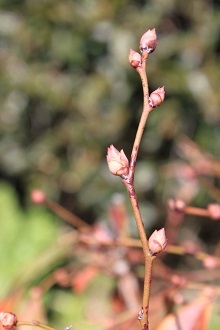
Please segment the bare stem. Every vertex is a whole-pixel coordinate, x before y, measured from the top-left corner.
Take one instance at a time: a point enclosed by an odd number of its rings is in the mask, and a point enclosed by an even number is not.
[[[153,262],[155,258],[156,257],[149,254],[147,258],[145,258],[145,267],[144,284],[143,303],[143,313],[142,317],[140,321],[142,329],[143,330],[148,330],[149,328],[148,320],[149,310],[149,306],[150,290],[152,274],[152,272]]]
[[[146,124],[147,119],[151,109],[149,105],[149,91],[147,78],[146,71],[146,62],[148,55],[146,52],[143,52],[142,57],[142,65],[136,69],[140,76],[142,82],[143,94],[143,108],[142,113],[134,142],[131,155],[130,162],[129,178],[133,183],[135,167],[138,153],[142,137]]]
[[[150,288],[152,272],[152,267],[153,261],[155,257],[151,255],[150,250],[149,252],[148,242],[142,218],[139,207],[137,198],[133,184],[125,180],[123,180],[124,183],[128,192],[133,211],[135,218],[140,238],[144,255],[145,268],[144,285],[143,301],[142,305],[142,309],[141,313],[143,312],[142,316],[140,319],[141,327],[143,330],[147,330],[148,328],[148,316],[149,306]]]
[[[52,201],[46,200],[45,204],[48,208],[49,209],[67,222],[72,225],[78,229],[82,230],[83,229],[89,229],[89,225],[80,218],[58,204]]]
[[[208,209],[204,209],[196,207],[190,206],[186,206],[184,209],[185,214],[195,215],[197,216],[210,217],[210,213]]]
[[[133,184],[127,181],[128,180],[123,180],[123,182],[125,185],[128,192],[132,208],[136,222],[139,234],[143,249],[145,258],[147,258],[148,254],[149,254],[148,243],[142,218],[140,211],[138,202],[135,190]]]
[[[138,127],[132,150],[130,161],[130,165],[128,177],[123,179],[123,183],[125,184],[130,200],[136,222],[144,254],[145,265],[144,288],[143,299],[143,303],[139,318],[142,330],[148,330],[148,314],[149,308],[150,286],[151,282],[152,270],[153,261],[155,257],[151,254],[149,250],[147,237],[145,231],[144,225],[142,219],[135,190],[133,185],[135,168],[138,152],[143,134],[146,125],[147,119],[151,109],[149,103],[149,91],[147,78],[146,71],[146,62],[148,55],[145,51],[142,54],[142,62],[141,66],[136,69],[140,76],[142,82],[143,94],[144,101],[143,102],[143,108],[142,113]]]
[[[19,321],[17,322],[16,327],[19,326],[32,326],[41,328],[45,330],[56,330],[56,329],[52,327],[40,322],[36,320],[34,320],[30,322],[26,321]]]
[[[100,244],[104,246],[124,246],[129,247],[142,248],[142,244],[140,240],[139,239],[127,238],[120,238],[116,240],[110,240],[99,242],[94,238],[91,235],[87,236],[83,235],[79,240],[85,244],[90,245],[95,245]],[[184,256],[187,253],[193,256],[198,260],[204,260],[209,257],[213,257],[213,255],[206,253],[202,251],[188,252],[185,247],[172,244],[168,244],[166,247],[165,253],[167,253]],[[220,258],[216,257],[214,258],[218,261],[218,265],[220,265]]]

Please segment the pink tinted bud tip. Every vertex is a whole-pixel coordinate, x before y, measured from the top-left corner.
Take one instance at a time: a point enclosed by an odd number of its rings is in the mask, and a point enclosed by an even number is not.
[[[181,243],[183,244],[181,244],[185,251],[185,253],[191,254],[195,254],[196,253],[200,250],[200,246],[197,243],[190,240],[186,240]]]
[[[140,44],[140,50],[141,52],[145,51],[149,54],[153,52],[155,49],[157,45],[157,37],[155,28],[151,30],[149,30],[141,37]]]
[[[218,267],[219,265],[219,259],[215,257],[211,256],[206,257],[203,261],[203,266],[208,269],[213,269]]]
[[[163,102],[165,97],[165,93],[164,86],[158,88],[150,94],[149,101],[149,105],[153,108],[157,107],[158,106]]]
[[[212,219],[215,220],[219,220],[220,218],[220,204],[214,203],[213,204],[209,204],[208,207],[209,214]]]
[[[164,228],[161,229],[157,231],[156,229],[149,238],[149,249],[152,255],[155,255],[159,253],[164,250],[167,244],[167,241]]]
[[[31,201],[35,204],[39,205],[44,203],[46,200],[46,199],[45,195],[43,191],[39,189],[34,189],[31,193]]]
[[[120,151],[120,152],[112,145],[108,148],[107,152],[107,156],[106,157],[109,169],[112,174],[118,176],[127,176],[129,171],[129,162],[123,150]]]
[[[141,64],[141,55],[135,51],[131,49],[130,48],[129,57],[129,62],[132,67],[136,68],[140,66]]]
[[[186,206],[184,201],[181,200],[169,199],[167,203],[169,209],[172,211],[183,213]]]
[[[206,269],[213,269],[218,267],[219,265],[219,259],[213,256],[208,256],[203,260],[203,264]]]
[[[174,285],[179,287],[183,287],[185,286],[187,281],[185,280],[187,279],[182,276],[175,274],[171,276],[171,281]]]
[[[15,314],[8,312],[1,312],[0,315],[0,322],[3,328],[7,330],[11,330],[12,329],[16,326],[17,322],[17,318]]]

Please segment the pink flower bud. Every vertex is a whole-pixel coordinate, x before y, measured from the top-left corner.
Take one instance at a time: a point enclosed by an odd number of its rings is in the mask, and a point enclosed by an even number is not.
[[[180,275],[175,274],[171,276],[171,282],[176,286],[180,287],[184,287],[186,285],[187,281],[185,277]]]
[[[149,249],[152,255],[154,255],[164,250],[167,244],[167,241],[164,228],[161,229],[157,231],[156,229],[149,238]]]
[[[39,189],[34,189],[31,193],[31,201],[35,204],[40,205],[38,204],[43,204],[46,200],[46,199],[45,195],[43,191]]]
[[[178,212],[183,213],[186,205],[185,206],[185,202],[181,200],[169,199],[167,203],[168,207],[171,211],[174,211]]]
[[[140,52],[145,51],[149,54],[154,51],[157,45],[157,37],[155,28],[151,30],[149,30],[141,37],[140,44]]]
[[[125,155],[123,150],[120,151],[120,152],[112,145],[108,148],[107,152],[107,156],[106,156],[109,169],[112,174],[119,176],[124,176],[128,175],[129,167],[129,162],[126,156]]]
[[[220,219],[220,204],[214,203],[213,204],[209,204],[208,207],[208,209],[210,216],[213,220],[217,220]]]
[[[201,247],[197,243],[190,240],[186,240],[181,243],[183,244],[181,244],[185,251],[185,253],[192,254],[194,254],[201,250]]]
[[[213,287],[207,286],[202,290],[202,294],[206,297],[210,299],[211,297],[211,299],[215,298],[219,295],[218,290],[218,288],[217,287]]]
[[[0,321],[3,328],[7,330],[13,329],[16,326],[17,322],[17,318],[15,314],[8,312],[1,312],[0,315]]]
[[[162,87],[160,87],[151,93],[149,99],[149,105],[153,108],[158,106],[163,102],[165,97],[165,93],[164,86]]]
[[[203,264],[206,269],[213,269],[218,267],[219,265],[219,259],[213,256],[208,256],[203,260]]]
[[[141,65],[141,55],[135,51],[131,49],[130,48],[129,57],[129,62],[132,67],[136,68]]]
[[[177,294],[174,294],[173,298],[173,302],[177,305],[183,305],[185,302],[185,300],[183,295],[179,293],[175,293]]]

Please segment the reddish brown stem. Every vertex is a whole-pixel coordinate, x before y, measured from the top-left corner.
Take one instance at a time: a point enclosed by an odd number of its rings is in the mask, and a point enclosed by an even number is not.
[[[144,225],[142,219],[135,190],[133,186],[133,184],[126,180],[122,180],[125,185],[128,192],[131,204],[135,218],[140,238],[144,254],[145,268],[144,285],[143,302],[142,309],[143,313],[140,318],[141,328],[143,330],[147,330],[148,328],[148,317],[149,305],[150,289],[152,273],[152,269],[153,261],[155,257],[151,255],[150,251],[149,250],[147,237],[145,231]]]
[[[210,217],[210,213],[209,213],[208,209],[204,209],[196,207],[190,206],[186,206],[184,209],[185,214],[189,214],[193,215],[206,217]]]
[[[139,149],[141,141],[146,124],[149,114],[152,109],[149,104],[149,93],[147,77],[146,72],[146,61],[148,56],[147,52],[142,52],[142,62],[141,66],[137,67],[136,69],[140,76],[142,82],[143,94],[143,108],[142,113],[138,127],[131,154],[130,161],[129,173],[128,177],[123,179],[123,183],[125,184],[130,200],[136,222],[142,246],[144,254],[145,265],[144,288],[143,299],[143,303],[139,318],[142,330],[148,330],[148,318],[149,304],[150,288],[152,272],[152,267],[154,258],[149,250],[148,242],[138,203],[136,194],[133,183],[134,179],[135,167]]]
[[[127,191],[128,192],[132,208],[136,222],[140,238],[144,252],[144,254],[145,258],[146,258],[149,252],[148,245],[147,237],[146,237],[144,225],[142,219],[136,194],[135,190],[132,184],[126,180],[123,180],[124,185],[125,184]]]
[[[89,226],[89,225],[81,219],[75,215],[71,213],[71,212],[64,208],[60,205],[52,201],[47,200],[46,199],[45,204],[48,208],[49,209],[63,219],[78,229],[87,228],[88,230]]]
[[[39,327],[45,330],[56,330],[56,329],[52,327],[42,323],[36,320],[34,320],[30,322],[28,321],[18,321],[16,325],[16,327],[19,326],[30,326]]]
[[[128,192],[131,204],[136,222],[144,254],[145,266],[144,287],[143,298],[143,302],[142,309],[139,314],[139,318],[142,330],[148,330],[148,318],[149,304],[150,290],[152,271],[152,267],[154,258],[151,254],[149,250],[148,242],[138,203],[137,197],[135,191],[133,183],[134,179],[135,167],[139,149],[141,141],[146,124],[149,114],[152,109],[149,104],[149,91],[147,78],[146,71],[146,62],[148,54],[145,50],[142,54],[142,63],[136,69],[140,76],[142,84],[143,92],[143,108],[142,113],[134,142],[130,159],[130,164],[128,177],[123,179],[123,183],[124,183]]]
[[[142,113],[138,127],[136,134],[135,140],[134,142],[130,160],[130,164],[129,177],[130,181],[133,182],[134,176],[135,167],[138,153],[142,137],[146,124],[147,119],[151,109],[149,105],[149,91],[147,78],[146,73],[146,62],[148,55],[145,51],[142,55],[142,65],[136,69],[140,76],[142,82],[143,94],[143,108]]]

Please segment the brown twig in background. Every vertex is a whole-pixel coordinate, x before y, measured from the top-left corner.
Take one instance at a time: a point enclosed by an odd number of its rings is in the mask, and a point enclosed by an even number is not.
[[[220,219],[220,204],[216,203],[211,203],[207,205],[207,208],[203,208],[187,205],[185,205],[184,201],[180,200],[170,199],[167,201],[168,211],[171,214],[168,218],[168,225],[172,224],[173,225],[178,225],[182,223],[184,214],[192,215],[200,217],[208,217],[212,219],[212,220],[216,220]]]
[[[36,320],[34,320],[30,322],[28,321],[18,321],[16,325],[17,327],[20,326],[29,326],[38,327],[45,330],[54,330],[56,329],[50,326],[40,322]]]
[[[90,228],[90,226],[83,220],[57,203],[53,201],[48,200],[45,194],[42,190],[38,189],[34,189],[31,193],[31,199],[33,203],[37,205],[41,205],[41,204],[45,206],[55,214],[62,219],[63,219],[71,225],[81,230]]]
[[[80,230],[85,229],[85,228],[89,229],[90,227],[87,223],[80,218],[69,211],[60,205],[52,201],[46,200],[45,203],[46,206],[57,215],[62,219],[63,219],[73,226]]]

